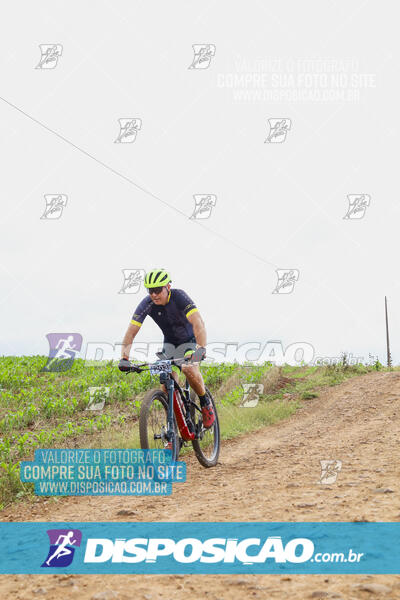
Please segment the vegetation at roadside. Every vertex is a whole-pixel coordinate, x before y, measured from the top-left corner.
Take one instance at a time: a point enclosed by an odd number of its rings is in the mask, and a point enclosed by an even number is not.
[[[118,448],[139,447],[137,423],[141,400],[146,391],[159,385],[157,379],[146,372],[140,375],[122,374],[112,361],[96,367],[86,365],[84,360],[76,359],[70,370],[63,372],[42,372],[48,357],[38,356],[26,357],[0,357],[0,508],[19,498],[33,494],[33,485],[21,483],[19,475],[19,463],[23,460],[33,460],[35,448]],[[269,363],[257,365],[253,363],[237,364],[204,364],[202,370],[206,385],[211,391],[216,402],[220,419],[222,439],[229,439],[289,417],[304,400],[315,398],[323,387],[337,385],[348,378],[384,368],[375,358],[368,365],[360,364],[350,365],[345,354],[337,364],[295,367],[286,365],[278,368]],[[101,411],[90,409],[90,387],[98,388],[95,397],[96,401],[105,401]]]

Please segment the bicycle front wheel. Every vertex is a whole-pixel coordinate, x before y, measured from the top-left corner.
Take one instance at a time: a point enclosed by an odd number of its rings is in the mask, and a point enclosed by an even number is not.
[[[192,443],[196,456],[201,465],[207,468],[215,466],[217,464],[220,450],[220,432],[218,416],[215,403],[209,390],[206,387],[206,391],[212,403],[215,415],[215,421],[211,428],[207,429],[203,428],[201,413],[193,407],[193,405],[190,406],[190,412],[192,420],[195,425],[195,429],[198,434],[198,439],[193,440]],[[197,396],[192,389],[190,395],[192,401],[197,403]]]
[[[172,460],[176,461],[178,457],[179,442],[177,425],[174,416],[174,429],[171,436],[170,444],[167,439],[168,422],[167,420],[168,412],[168,400],[166,394],[161,390],[157,389],[153,389],[146,394],[142,401],[139,418],[139,425],[140,443],[142,449],[165,449],[170,448],[172,451]]]

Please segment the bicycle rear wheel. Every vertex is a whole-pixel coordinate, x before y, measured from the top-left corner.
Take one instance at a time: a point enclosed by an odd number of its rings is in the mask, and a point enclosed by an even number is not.
[[[209,390],[206,388],[207,393],[212,402],[215,415],[215,420],[213,426],[209,429],[204,429],[202,422],[202,414],[191,405],[190,410],[191,417],[194,424],[196,432],[199,432],[199,438],[192,441],[192,444],[197,458],[201,465],[207,468],[215,466],[217,464],[220,450],[220,432],[218,416],[215,403]],[[192,389],[190,393],[191,400],[197,404],[198,397]]]
[[[142,401],[139,418],[139,425],[140,443],[142,449],[167,449],[169,446],[166,438],[167,428],[168,402],[166,394],[161,390],[157,389],[153,389],[146,394]],[[174,416],[174,429],[171,441],[172,461],[177,461],[180,447],[180,445],[177,425]]]

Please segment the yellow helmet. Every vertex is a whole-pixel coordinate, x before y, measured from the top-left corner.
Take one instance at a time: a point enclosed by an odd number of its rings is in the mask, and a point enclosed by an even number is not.
[[[167,271],[163,269],[153,269],[146,274],[144,281],[144,285],[147,289],[152,288],[161,287],[167,285],[171,280],[171,279]]]

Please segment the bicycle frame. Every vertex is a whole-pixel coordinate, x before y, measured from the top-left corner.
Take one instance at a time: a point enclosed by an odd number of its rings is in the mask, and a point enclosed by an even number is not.
[[[196,404],[190,399],[190,387],[188,379],[185,380],[185,385],[182,389],[178,382],[174,379],[171,372],[161,371],[159,376],[160,383],[164,385],[167,391],[168,400],[167,421],[167,430],[165,436],[168,443],[172,443],[176,434],[176,447],[178,444],[179,434],[175,433],[174,422],[174,390],[176,389],[181,398],[185,406],[186,415],[182,415],[187,427],[192,430],[194,436],[197,440],[198,435],[190,416],[189,406],[193,405],[196,409],[200,411]],[[148,363],[143,365],[136,365],[132,366],[132,371],[141,372],[145,367],[150,366]],[[181,362],[187,362],[187,359],[172,359],[169,363],[172,365],[177,365]],[[160,359],[160,363],[163,362],[163,353],[160,352],[156,354]],[[188,438],[183,438],[185,442]]]
[[[190,399],[190,387],[188,379],[186,377],[184,387],[182,388],[176,380],[175,381],[171,375],[171,378],[174,382],[174,388],[178,390],[181,395],[182,399],[186,401],[189,405],[192,401]]]
[[[215,422],[211,428],[204,428],[202,417],[202,410],[191,396],[191,388],[187,376],[184,386],[180,386],[173,376],[172,366],[179,366],[185,362],[189,362],[188,358],[176,359],[167,359],[164,354],[161,352],[156,354],[160,359],[154,363],[146,363],[138,365],[123,365],[126,372],[133,372],[140,373],[148,369],[152,376],[159,375],[159,381],[164,387],[164,393],[157,389],[149,390],[144,399],[144,403],[139,416],[139,427],[141,447],[145,449],[153,447],[152,440],[160,440],[162,445],[172,450],[173,460],[177,460],[182,446],[191,443],[197,459],[204,468],[215,467],[218,461],[220,445],[220,434],[218,418],[214,401],[209,390],[206,387],[206,392],[210,396],[215,412]],[[157,399],[163,405],[166,417],[162,416],[161,430],[157,427],[155,431],[149,420],[149,416],[153,402]],[[159,410],[161,405],[157,405]]]
[[[183,389],[173,377],[172,374],[166,374],[160,377],[160,383],[164,383],[166,385],[168,396],[168,411],[167,415],[168,431],[171,431],[171,422],[173,425],[173,417],[174,413],[180,434],[184,442],[186,441],[190,441],[197,437],[197,433],[195,430],[195,426],[192,420],[189,407],[191,405],[200,410],[190,398],[190,386],[187,377]],[[175,390],[180,397],[180,401],[174,398],[174,394]],[[185,409],[183,413],[182,409],[182,404]]]

